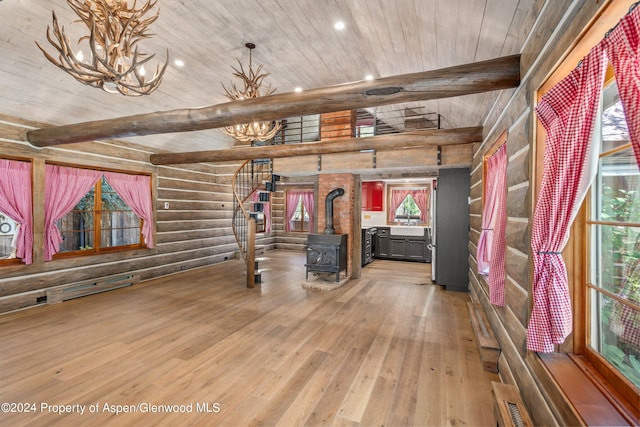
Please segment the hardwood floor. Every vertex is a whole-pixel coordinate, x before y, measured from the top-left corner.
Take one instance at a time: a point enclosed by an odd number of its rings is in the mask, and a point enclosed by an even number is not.
[[[269,252],[271,270],[263,274],[263,283],[255,289],[246,289],[243,265],[237,260],[146,282],[131,287],[0,316],[0,402],[13,402],[9,409],[29,413],[0,413],[0,424],[16,426],[85,425],[195,425],[264,426],[331,425],[350,426],[495,425],[490,381],[499,377],[483,370],[468,317],[468,294],[447,292],[430,282],[430,265],[378,260],[363,269],[362,277],[332,291],[307,290],[300,287],[305,275],[303,252]],[[55,405],[71,405],[63,409],[77,412],[57,414]],[[139,412],[116,414],[115,410]]]

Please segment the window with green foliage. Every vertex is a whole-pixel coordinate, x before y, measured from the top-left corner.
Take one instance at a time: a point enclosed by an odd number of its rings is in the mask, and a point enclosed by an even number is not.
[[[412,221],[419,222],[421,213],[421,211],[417,205],[413,197],[409,194],[398,207],[395,212],[395,218],[397,222],[408,222]]]
[[[430,218],[431,194],[431,182],[422,184],[417,183],[413,184],[389,184],[387,187],[387,224],[429,225],[431,220]]]
[[[82,251],[89,253],[118,249],[141,247],[142,238],[141,233],[142,220],[118,195],[103,176],[98,182],[73,209],[56,223],[62,235],[63,241],[60,246],[60,253],[78,253]]]
[[[630,142],[625,118],[615,82],[605,88],[601,130],[601,152],[597,175],[591,188],[589,213],[587,221],[588,278],[587,283],[587,322],[586,347],[605,360],[616,371],[636,387],[640,387],[640,174]]]

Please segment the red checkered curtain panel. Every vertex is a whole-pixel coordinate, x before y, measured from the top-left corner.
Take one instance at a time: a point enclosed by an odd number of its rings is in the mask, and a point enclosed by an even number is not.
[[[490,157],[486,163],[487,171],[485,185],[485,198],[482,215],[482,228],[477,249],[476,256],[478,267],[478,273],[482,275],[489,276],[492,245],[494,238],[494,229],[498,214],[499,207],[498,198],[501,193],[497,186],[500,178],[506,170],[506,161],[504,171],[498,170],[501,162],[501,155],[499,153],[505,147],[503,154],[506,160],[506,145],[504,145]],[[504,183],[504,176],[501,181]]]
[[[505,292],[504,288],[505,282],[506,231],[506,208],[507,188],[506,183],[507,157],[507,147],[505,143],[495,152],[488,162],[491,179],[490,184],[493,188],[491,190],[494,206],[492,210],[491,227],[493,229],[490,233],[492,240],[489,245],[489,294],[490,302],[495,305],[500,306],[504,306]]]
[[[553,352],[555,344],[562,344],[572,329],[572,314],[566,268],[561,253],[569,237],[569,229],[596,171],[598,144],[590,144],[599,108],[606,65],[602,45],[596,45],[578,67],[543,96],[537,108],[538,118],[547,132],[544,156],[544,170],[534,214],[531,245],[533,253],[534,267],[533,298],[534,303],[527,332],[527,348],[532,351]]]
[[[636,7],[633,11],[626,15],[601,43],[614,70],[621,101],[624,109],[629,132],[637,163],[640,165],[640,45],[640,8]]]
[[[410,190],[404,189],[392,189],[391,196],[390,205],[388,208],[388,222],[395,222],[395,212],[402,203],[406,197],[410,194]]]

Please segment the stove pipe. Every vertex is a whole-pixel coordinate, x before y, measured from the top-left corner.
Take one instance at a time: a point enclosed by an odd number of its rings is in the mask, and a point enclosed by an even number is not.
[[[335,232],[333,225],[333,203],[334,199],[340,196],[344,195],[344,188],[336,188],[329,193],[326,197],[325,204],[326,214],[325,222],[326,220],[326,226],[323,234],[334,234]]]

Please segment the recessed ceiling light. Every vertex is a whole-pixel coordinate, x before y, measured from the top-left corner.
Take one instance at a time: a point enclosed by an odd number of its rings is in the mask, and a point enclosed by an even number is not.
[[[369,74],[365,76],[365,80],[369,81],[373,80],[373,75]]]
[[[302,88],[300,87],[295,87],[294,91],[297,93],[302,92]]]
[[[345,23],[342,21],[338,21],[334,24],[334,28],[337,30],[343,30],[345,27]]]
[[[174,62],[174,64],[178,67],[183,67],[185,65],[184,61],[180,60],[181,59],[176,59]]]

